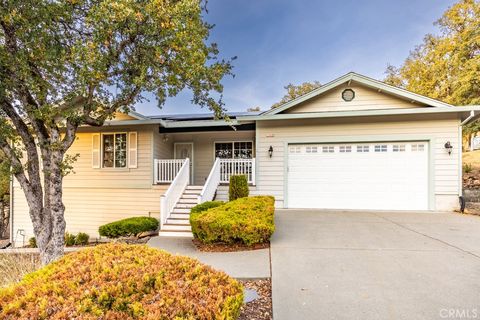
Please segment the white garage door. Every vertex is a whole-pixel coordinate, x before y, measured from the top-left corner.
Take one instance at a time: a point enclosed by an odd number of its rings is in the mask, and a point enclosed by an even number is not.
[[[290,144],[288,149],[288,208],[294,208],[371,209],[416,210],[428,210],[428,142],[386,142],[384,143],[340,144]]]

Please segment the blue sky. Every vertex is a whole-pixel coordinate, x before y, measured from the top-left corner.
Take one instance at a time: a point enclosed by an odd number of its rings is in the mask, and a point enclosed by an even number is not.
[[[210,23],[215,24],[210,39],[219,45],[221,57],[228,58],[235,56],[239,57],[234,62],[234,78],[228,76],[224,80],[224,100],[229,111],[245,111],[250,107],[259,106],[263,109],[267,109],[284,95],[284,86],[289,83],[299,84],[303,82],[316,80],[325,83],[350,71],[354,71],[378,79],[383,79],[387,64],[400,65],[407,56],[410,50],[416,45],[421,43],[425,34],[439,32],[433,24],[454,1],[444,0],[408,0],[396,1],[374,0],[311,1],[301,0],[209,0],[207,13],[204,18]],[[207,112],[190,103],[191,96],[190,92],[182,92],[178,97],[168,99],[162,109],[158,108],[154,98],[135,106],[138,112],[149,115],[156,114],[191,113]]]

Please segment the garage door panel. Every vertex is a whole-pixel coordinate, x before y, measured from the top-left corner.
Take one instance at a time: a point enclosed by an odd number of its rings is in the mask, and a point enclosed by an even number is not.
[[[396,209],[401,210],[428,209],[428,142],[402,142],[347,144],[317,144],[289,145],[288,172],[288,208],[326,208],[349,209]]]

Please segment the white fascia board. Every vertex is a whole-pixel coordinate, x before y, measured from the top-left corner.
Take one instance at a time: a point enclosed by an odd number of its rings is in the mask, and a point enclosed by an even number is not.
[[[239,122],[248,121],[277,120],[299,119],[320,118],[348,117],[369,116],[380,116],[397,115],[420,114],[451,113],[467,113],[467,117],[470,111],[480,111],[480,106],[461,106],[463,107],[445,108],[427,108],[429,107],[421,108],[397,109],[367,110],[353,111],[320,112],[306,113],[275,114],[271,115],[246,116],[236,118]]]

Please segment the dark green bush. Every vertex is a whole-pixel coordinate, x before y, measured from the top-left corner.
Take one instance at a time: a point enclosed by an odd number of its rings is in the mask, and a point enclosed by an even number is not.
[[[197,205],[191,209],[191,213],[197,213],[202,212],[206,210],[220,206],[224,204],[224,202],[220,201],[208,201]]]
[[[79,245],[87,245],[89,241],[89,235],[85,233],[81,232],[77,234],[76,239],[76,244]]]
[[[230,177],[229,186],[229,201],[232,201],[240,198],[247,197],[248,197],[249,193],[249,190],[247,178],[245,175],[234,175]]]
[[[243,289],[240,283],[223,272],[218,271],[191,258],[175,255],[143,245],[132,245],[112,243],[88,248],[69,254],[39,270],[29,274],[20,282],[9,287],[0,289],[0,319],[8,320],[21,319],[123,319],[127,320],[140,319],[214,319],[233,320],[238,318],[243,301]]]
[[[31,237],[28,242],[30,247],[35,248],[37,248],[36,238],[35,237]]]
[[[130,236],[136,236],[143,232],[154,231],[158,229],[159,222],[157,219],[149,217],[132,217],[134,218],[129,218],[110,223],[99,227],[99,233],[101,236],[105,236],[109,238],[114,238]]]
[[[267,242],[275,230],[274,221],[274,198],[269,196],[258,196],[237,199],[220,206],[196,213],[191,213],[190,217],[190,221],[194,237],[205,243],[212,243],[216,242],[227,243],[242,243],[250,245]]]
[[[74,246],[76,243],[76,236],[73,234],[71,234],[67,232],[65,234],[65,246]]]

